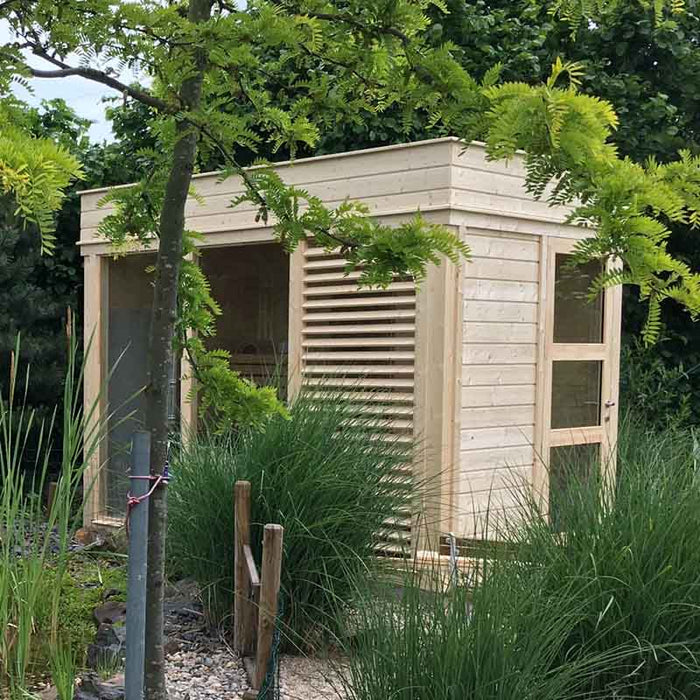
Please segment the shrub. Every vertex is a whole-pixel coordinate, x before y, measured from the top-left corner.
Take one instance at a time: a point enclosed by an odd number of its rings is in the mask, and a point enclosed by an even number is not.
[[[641,340],[635,338],[623,344],[621,356],[621,380],[620,391],[622,408],[628,413],[633,412],[638,421],[642,419],[652,428],[661,433],[667,428],[678,428],[697,424],[700,420],[700,403],[697,396],[698,373],[700,369],[700,365],[685,366],[677,354],[666,350],[667,346],[672,347],[666,340],[653,347],[646,347]]]
[[[558,499],[560,532],[555,530],[533,502],[522,500],[519,516],[501,533],[514,557],[478,561],[478,585],[471,591],[465,586],[444,594],[426,592],[415,573],[404,582],[405,590],[399,601],[366,588],[346,641],[350,662],[341,672],[350,700],[441,700],[468,698],[513,700],[549,698],[697,698],[700,692],[700,486],[690,434],[679,430],[658,436],[629,421],[623,424],[615,493],[601,493],[599,480],[580,478],[582,463],[568,464],[567,499]]]
[[[170,488],[169,562],[171,572],[195,578],[203,588],[205,604],[212,623],[221,623],[232,608],[233,546],[233,490],[236,480],[249,480],[252,485],[253,548],[259,563],[262,525],[277,522],[285,527],[282,580],[284,619],[291,642],[306,646],[317,644],[333,620],[336,604],[347,605],[353,590],[349,571],[371,567],[385,520],[406,509],[412,492],[397,469],[410,459],[411,446],[389,439],[376,439],[382,423],[363,411],[363,407],[330,394],[322,399],[304,393],[291,407],[289,418],[273,416],[263,432],[246,431],[235,435],[202,437],[184,450],[174,465],[174,478]]]

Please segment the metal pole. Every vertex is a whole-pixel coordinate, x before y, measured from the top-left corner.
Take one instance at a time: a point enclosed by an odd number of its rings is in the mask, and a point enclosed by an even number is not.
[[[132,508],[129,517],[128,579],[127,588],[126,648],[125,689],[125,700],[143,700],[145,655],[146,593],[148,534],[148,502],[144,501]],[[132,476],[147,477],[150,473],[150,432],[139,431],[134,434],[133,445]],[[137,498],[147,494],[151,483],[145,478],[131,479],[131,495]]]

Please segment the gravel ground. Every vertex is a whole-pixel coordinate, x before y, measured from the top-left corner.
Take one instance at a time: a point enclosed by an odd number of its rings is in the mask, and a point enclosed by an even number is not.
[[[167,666],[168,689],[172,700],[205,700],[209,699],[228,700],[240,700],[244,691],[249,687],[246,673],[240,659],[222,643],[213,640],[209,655],[184,650],[175,652],[168,657]],[[338,684],[330,664],[324,660],[294,656],[282,656],[281,661],[281,700],[342,700],[342,696],[333,688]],[[218,651],[213,648],[215,644],[219,646]]]
[[[205,625],[201,604],[198,598],[196,585],[191,582],[184,581],[169,586],[165,607],[165,627],[169,642],[166,648],[168,690],[171,700],[241,700],[243,693],[249,688],[247,675],[242,661],[233,651],[223,638],[210,634]],[[331,662],[320,658],[282,655],[280,670],[281,700],[342,700],[342,696],[333,689],[340,686]]]

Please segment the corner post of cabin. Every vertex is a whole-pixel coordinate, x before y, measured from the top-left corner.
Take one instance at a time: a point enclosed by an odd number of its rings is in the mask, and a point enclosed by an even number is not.
[[[534,441],[535,450],[533,467],[532,482],[533,496],[544,513],[548,509],[549,493],[549,478],[548,467],[549,441],[547,428],[548,416],[551,411],[551,386],[547,365],[551,344],[548,337],[548,331],[552,326],[553,306],[547,302],[554,293],[554,271],[549,264],[549,253],[548,238],[542,234],[539,239],[539,287],[537,327],[536,407]]]
[[[414,527],[414,551],[439,551],[441,536],[452,530],[455,469],[458,457],[457,432],[457,403],[459,394],[460,332],[461,324],[460,267],[445,259],[439,266],[431,265],[418,291],[416,305],[416,319],[415,434],[418,444],[414,475],[419,486]]]
[[[292,402],[301,389],[302,383],[303,355],[303,304],[304,270],[305,254],[307,243],[302,240],[290,256],[289,267],[289,307],[288,330],[288,401]]]
[[[183,444],[187,444],[196,431],[197,427],[198,404],[197,399],[197,383],[193,373],[193,368],[186,352],[183,352],[180,362],[180,423],[181,437]],[[188,337],[193,337],[193,332],[188,330]]]
[[[84,473],[84,487],[86,498],[84,505],[83,518],[85,526],[90,526],[104,510],[105,498],[105,485],[101,469],[106,457],[103,424],[106,418],[105,356],[105,335],[107,323],[105,316],[106,296],[108,280],[107,266],[102,255],[88,254],[84,258],[84,373],[83,396],[86,435],[94,435],[99,441],[95,449],[91,450],[87,440],[85,448],[86,467]]]
[[[608,369],[603,378],[602,389],[602,396],[607,398],[605,404],[606,408],[603,426],[605,437],[603,444],[604,450],[602,457],[602,480],[603,488],[608,492],[612,492],[615,488],[617,464],[617,447],[619,412],[620,361],[622,330],[622,312],[623,294],[622,285],[617,285],[605,290],[606,300],[606,313],[604,317],[604,337],[609,349]],[[608,262],[608,270],[615,269],[621,265],[620,260],[614,259]]]
[[[197,430],[198,420],[197,384],[194,374],[194,370],[186,351],[182,351],[180,361],[180,388],[179,399],[180,421],[180,434],[183,445],[187,444]],[[185,259],[196,262],[200,259],[198,255],[188,254]],[[187,339],[194,337],[194,331],[187,329]]]

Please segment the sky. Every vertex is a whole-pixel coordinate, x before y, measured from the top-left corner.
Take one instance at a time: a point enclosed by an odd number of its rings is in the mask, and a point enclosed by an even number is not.
[[[38,106],[42,100],[62,98],[75,110],[78,115],[93,122],[89,132],[91,140],[97,142],[112,139],[110,125],[105,118],[105,107],[102,103],[103,97],[118,95],[114,90],[76,76],[57,79],[34,79],[30,81],[34,94],[17,84],[13,90],[15,95],[29,104]],[[13,39],[5,21],[0,21],[0,45]],[[30,62],[34,68],[52,68],[40,59],[32,58]],[[119,76],[120,80],[128,83],[134,81],[135,75],[128,73]],[[71,64],[71,56],[66,61]],[[78,61],[74,60],[72,65],[76,65]]]

